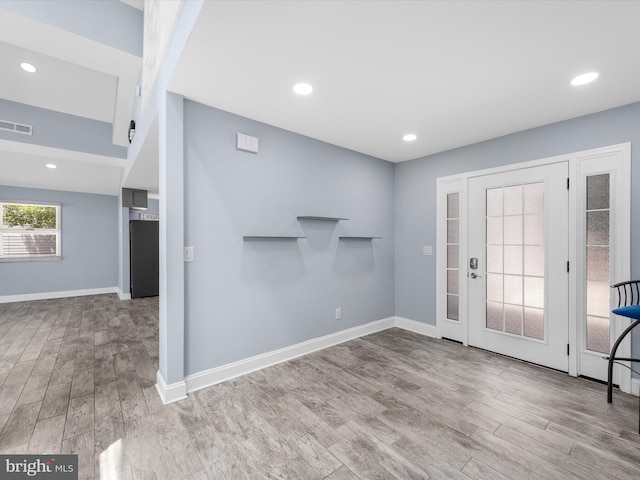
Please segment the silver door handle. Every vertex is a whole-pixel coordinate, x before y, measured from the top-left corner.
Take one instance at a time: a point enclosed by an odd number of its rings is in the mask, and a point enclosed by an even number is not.
[[[479,275],[474,272],[471,272],[469,276],[473,279],[475,279],[479,277],[481,277],[481,275]]]

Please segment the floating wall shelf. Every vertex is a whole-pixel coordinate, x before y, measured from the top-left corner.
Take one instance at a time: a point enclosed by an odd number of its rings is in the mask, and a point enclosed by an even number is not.
[[[303,236],[287,236],[265,235],[248,235],[243,237],[243,240],[247,241],[254,240],[296,240],[300,238],[307,238]]]
[[[384,237],[374,236],[341,236],[340,235],[339,240],[366,240],[381,239]]]
[[[343,220],[348,220],[347,218],[337,217],[314,216],[298,216],[297,219],[300,220],[309,220],[322,221],[326,221],[337,222]]]

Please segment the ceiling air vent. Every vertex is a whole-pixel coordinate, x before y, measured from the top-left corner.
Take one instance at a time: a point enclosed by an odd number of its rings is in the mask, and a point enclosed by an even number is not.
[[[32,135],[32,126],[28,125],[20,124],[4,120],[0,120],[0,130],[29,135]]]

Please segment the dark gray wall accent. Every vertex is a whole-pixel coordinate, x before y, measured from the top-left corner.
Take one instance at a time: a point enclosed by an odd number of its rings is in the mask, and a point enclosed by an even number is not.
[[[120,158],[127,158],[127,148],[112,144],[112,124],[82,117],[62,113],[6,100],[0,99],[0,119],[33,126],[33,135],[27,135],[8,132],[0,130],[0,139],[94,154]]]
[[[143,53],[143,12],[117,0],[84,1],[70,0],[59,0],[55,1],[47,0],[2,0],[0,7],[82,36],[117,49],[142,57]]]
[[[640,221],[634,207],[640,204],[640,188],[635,187],[640,183],[640,102],[606,111],[529,130],[396,165],[395,188],[395,297],[396,315],[435,325],[435,306],[436,284],[435,256],[422,257],[422,245],[436,245],[436,181],[438,177],[543,158],[615,144],[632,142],[632,180],[631,200],[632,206],[631,235],[631,278],[640,278]],[[633,338],[635,356],[640,356],[640,330]]]
[[[61,204],[61,236],[62,261],[6,262],[0,263],[0,296],[113,287],[117,286],[118,264],[118,228],[117,219],[118,197],[112,196],[4,186],[0,186],[0,200],[53,202]]]
[[[185,264],[185,284],[186,375],[194,373],[394,315],[393,282],[393,164],[185,100],[185,245],[195,247],[195,262]],[[235,149],[237,132],[259,137],[261,150],[257,155]],[[300,240],[243,241],[243,234],[300,234],[308,237]],[[349,221],[337,223],[295,220],[298,215],[318,215],[348,217]],[[363,241],[338,241],[338,235],[381,235],[383,240]],[[342,321],[334,319],[336,307],[342,308]]]

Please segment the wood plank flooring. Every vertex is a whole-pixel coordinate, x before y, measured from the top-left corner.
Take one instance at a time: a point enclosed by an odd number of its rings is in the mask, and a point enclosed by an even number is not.
[[[615,392],[613,405],[607,404],[605,386],[485,352],[395,329],[370,335],[195,392],[182,402],[163,407],[154,386],[158,363],[157,298],[121,301],[113,294],[0,305],[0,453],[78,453],[81,479],[214,479],[325,479],[329,480],[384,479],[640,479],[640,437],[637,433],[638,398]]]

